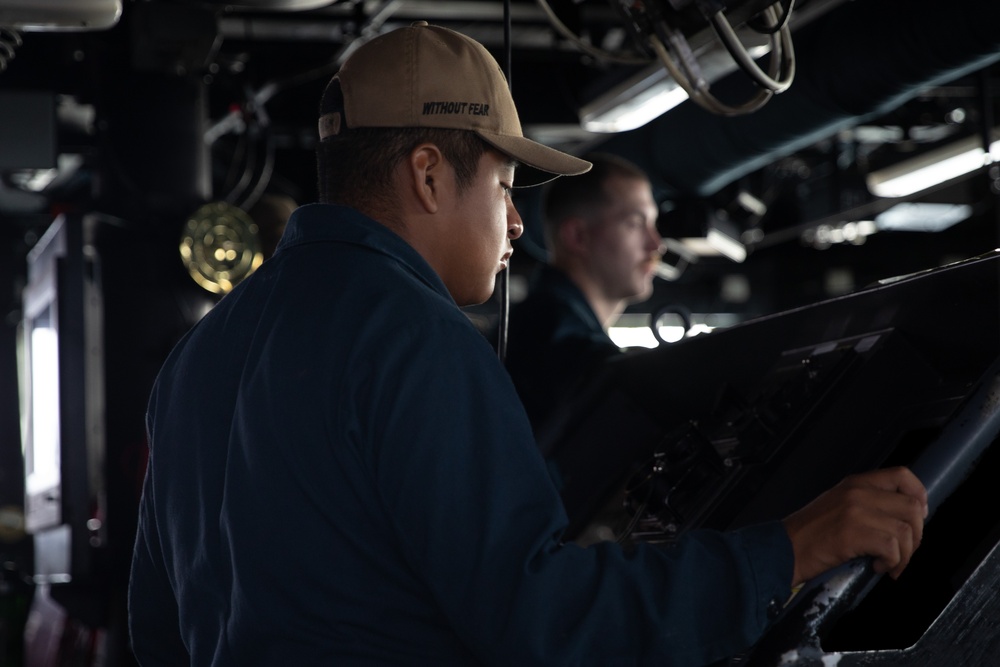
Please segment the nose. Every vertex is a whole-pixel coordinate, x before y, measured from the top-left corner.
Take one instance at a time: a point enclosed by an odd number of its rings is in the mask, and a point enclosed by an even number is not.
[[[507,222],[508,228],[508,236],[511,240],[519,238],[523,232],[523,222],[512,202],[508,206]]]
[[[647,247],[650,252],[655,252],[662,255],[664,242],[655,226],[651,226],[648,231],[647,242]]]

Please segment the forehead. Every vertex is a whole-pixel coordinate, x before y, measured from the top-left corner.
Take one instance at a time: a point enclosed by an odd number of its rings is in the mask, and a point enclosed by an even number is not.
[[[481,157],[479,163],[480,169],[493,169],[505,171],[514,171],[519,163],[513,158],[492,148],[488,148]]]
[[[643,179],[617,175],[612,175],[603,182],[603,188],[605,196],[605,209],[616,211],[638,211],[655,217],[658,210],[649,182]]]

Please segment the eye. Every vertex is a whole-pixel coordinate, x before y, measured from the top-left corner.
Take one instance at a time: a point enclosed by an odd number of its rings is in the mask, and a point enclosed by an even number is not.
[[[500,183],[501,187],[506,197],[512,197],[512,185],[505,183]]]

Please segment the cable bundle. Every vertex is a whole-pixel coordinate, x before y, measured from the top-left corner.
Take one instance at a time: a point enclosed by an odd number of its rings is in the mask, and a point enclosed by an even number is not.
[[[795,0],[777,0],[746,24],[753,30],[768,36],[770,51],[768,73],[761,70],[740,40],[724,13],[722,5],[712,0],[693,0],[696,5],[734,61],[760,89],[755,96],[743,104],[731,106],[720,101],[709,91],[710,87],[684,34],[666,19],[665,14],[673,11],[656,0],[621,0],[612,3],[625,18],[625,26],[644,50],[651,51],[671,76],[693,101],[714,114],[726,116],[746,114],[762,107],[773,95],[784,91],[791,85],[795,71],[795,59],[789,23]],[[554,29],[584,52],[602,61],[630,65],[646,64],[649,60],[628,54],[611,53],[590,45],[573,33],[556,15],[546,0],[535,0],[545,13]]]
[[[12,28],[0,25],[0,73],[7,68],[7,64],[15,57],[15,51],[23,43],[20,34]]]
[[[738,65],[760,88],[757,94],[747,102],[737,106],[730,106],[719,101],[709,90],[709,83],[702,77],[696,60],[683,34],[662,21],[655,23],[655,32],[647,38],[649,43],[671,76],[687,93],[690,99],[709,111],[719,115],[732,116],[748,113],[761,108],[774,94],[782,92],[790,86],[795,74],[795,60],[789,24],[794,0],[789,0],[787,7],[782,7],[781,1],[769,6],[762,12],[761,24],[748,23],[751,27],[768,35],[770,43],[769,72],[763,72],[740,41],[722,10],[705,13],[717,35]],[[778,9],[784,10],[779,16]]]

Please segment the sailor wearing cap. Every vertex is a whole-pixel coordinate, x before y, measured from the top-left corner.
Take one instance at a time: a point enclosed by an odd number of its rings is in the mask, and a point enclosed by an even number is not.
[[[147,415],[150,449],[129,591],[130,633],[140,665],[517,665],[701,664],[735,653],[756,639],[766,625],[769,602],[787,597],[798,567],[787,531],[777,520],[732,534],[695,534],[670,552],[645,544],[630,554],[612,542],[585,549],[560,543],[567,519],[514,388],[491,347],[458,307],[487,299],[523,225],[511,201],[511,187],[584,172],[590,164],[524,138],[503,73],[484,47],[459,33],[421,23],[377,37],[356,49],[328,86],[320,106],[319,202],[295,210],[274,255],[207,314],[172,351],[155,382]]]

